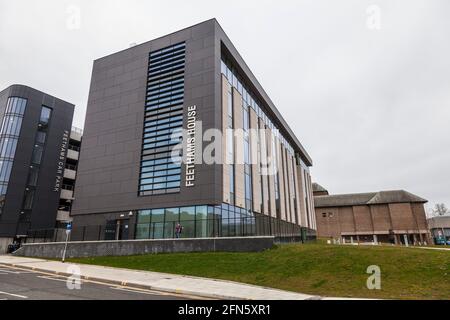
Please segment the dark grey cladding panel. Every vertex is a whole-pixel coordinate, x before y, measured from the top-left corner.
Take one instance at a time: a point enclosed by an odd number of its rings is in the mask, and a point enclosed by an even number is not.
[[[138,197],[139,176],[147,79],[148,57],[149,53],[183,41],[186,42],[185,93],[185,107],[196,104],[198,113],[198,119],[202,121],[204,129],[216,127],[218,123],[214,112],[215,104],[215,75],[218,71],[214,63],[216,50],[214,41],[215,21],[211,20],[203,23],[133,47],[99,59],[94,62],[85,126],[76,183],[75,198],[72,215],[124,211],[138,209],[201,204],[217,204],[222,201],[215,189],[222,184],[217,181],[218,166],[209,166],[197,165],[196,186],[188,189],[182,186],[180,193],[173,194]],[[186,108],[184,114],[184,127],[186,127]],[[184,171],[182,171],[182,185],[184,185]]]

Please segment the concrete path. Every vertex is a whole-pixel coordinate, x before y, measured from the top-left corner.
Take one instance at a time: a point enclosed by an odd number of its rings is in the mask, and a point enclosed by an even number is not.
[[[444,247],[421,247],[411,246],[410,248],[424,249],[429,250],[433,250],[446,251],[450,251],[450,248],[448,246]]]
[[[331,299],[321,297],[268,288],[227,281],[195,277],[125,269],[77,264],[65,263],[54,261],[5,255],[0,255],[0,265],[12,266],[25,269],[45,272],[59,275],[72,276],[74,272],[80,271],[81,279],[97,281],[135,288],[190,295],[208,298],[223,299],[252,300],[312,300]]]

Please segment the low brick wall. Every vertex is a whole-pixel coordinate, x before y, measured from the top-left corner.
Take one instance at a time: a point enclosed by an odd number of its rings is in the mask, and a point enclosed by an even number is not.
[[[235,237],[233,238],[212,238],[190,239],[137,240],[119,241],[100,241],[68,242],[66,256],[68,258],[106,256],[123,256],[147,254],[193,252],[258,252],[274,247],[274,237]],[[64,248],[64,242],[56,243],[39,243],[25,244],[13,254],[19,256],[45,258],[61,258]]]

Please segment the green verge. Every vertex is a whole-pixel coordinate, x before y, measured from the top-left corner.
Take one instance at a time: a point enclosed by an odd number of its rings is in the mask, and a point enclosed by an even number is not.
[[[450,252],[444,251],[385,246],[340,246],[321,244],[291,244],[277,246],[272,249],[257,253],[197,253],[163,254],[119,257],[101,257],[70,259],[69,261],[79,263],[196,276],[229,280],[309,294],[337,297],[350,297],[396,299],[450,299]],[[381,290],[367,290],[366,282],[370,274],[366,274],[367,266],[376,265],[381,268]]]

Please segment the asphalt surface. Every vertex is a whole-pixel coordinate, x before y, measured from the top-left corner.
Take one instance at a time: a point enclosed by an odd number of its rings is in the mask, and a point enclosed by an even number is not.
[[[67,277],[0,265],[0,300],[179,300],[196,299],[194,297],[141,289],[113,285],[104,283],[74,279],[68,279]]]

